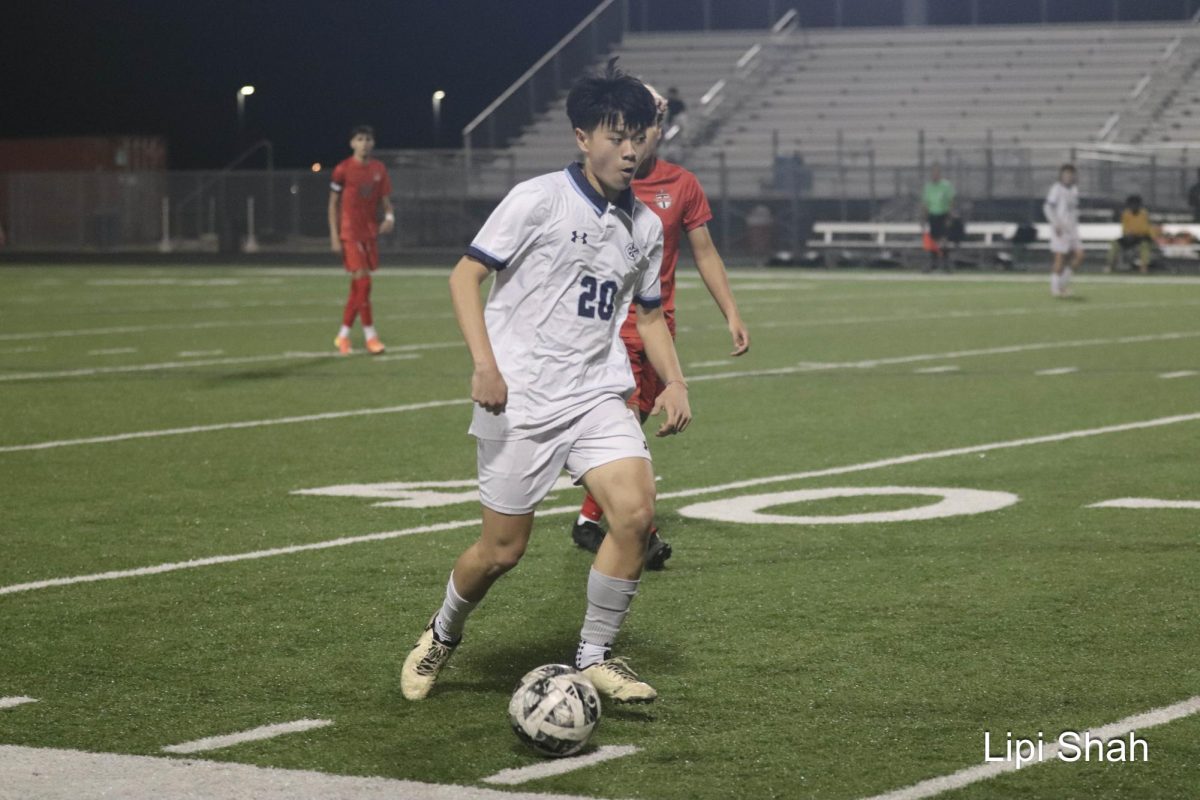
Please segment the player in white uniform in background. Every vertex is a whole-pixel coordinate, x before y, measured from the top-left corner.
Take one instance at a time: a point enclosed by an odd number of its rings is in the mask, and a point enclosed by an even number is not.
[[[586,581],[587,609],[574,662],[603,696],[618,702],[650,702],[658,694],[610,650],[639,585],[654,511],[655,485],[648,447],[637,417],[625,404],[634,387],[629,359],[618,334],[632,301],[638,304],[637,326],[653,366],[668,384],[654,411],[667,413],[658,435],[682,432],[691,420],[687,389],[661,306],[660,283],[663,235],[661,220],[636,199],[629,185],[647,150],[647,131],[657,117],[654,100],[641,82],[616,70],[611,61],[605,74],[581,78],[568,95],[567,110],[584,163],[518,184],[494,211],[450,276],[450,289],[456,316],[475,365],[471,383],[482,514],[482,535],[456,561],[441,605],[402,666],[401,689],[410,701],[425,698],[461,637],[466,618],[496,580],[520,561],[530,537],[535,506],[548,494],[563,467],[598,499],[611,525]],[[484,308],[479,286],[494,272],[495,280]]]
[[[1058,181],[1051,187],[1043,207],[1045,217],[1051,226],[1050,250],[1054,254],[1051,277],[1051,294],[1055,297],[1065,297],[1069,295],[1069,286],[1073,271],[1079,267],[1084,257],[1079,231],[1078,190],[1076,183],[1076,170],[1073,164],[1067,163],[1060,168]],[[1068,253],[1072,254],[1072,263],[1064,268],[1064,258]]]

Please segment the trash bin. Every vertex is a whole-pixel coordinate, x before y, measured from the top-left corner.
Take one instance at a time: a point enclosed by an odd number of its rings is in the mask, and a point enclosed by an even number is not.
[[[747,250],[753,255],[764,256],[772,253],[774,225],[773,215],[769,207],[761,204],[754,207],[745,217]]]

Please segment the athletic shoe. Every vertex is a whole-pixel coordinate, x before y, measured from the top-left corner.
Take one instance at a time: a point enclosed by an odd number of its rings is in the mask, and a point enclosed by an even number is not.
[[[452,654],[458,643],[446,644],[435,637],[433,617],[406,658],[401,672],[401,687],[404,697],[410,700],[420,700],[426,698],[433,686],[439,673]]]
[[[593,684],[601,695],[617,703],[650,703],[658,697],[655,689],[639,679],[622,658],[610,658],[586,668],[582,672]]]
[[[666,561],[671,557],[672,551],[671,545],[660,538],[657,530],[651,533],[648,546],[645,564],[646,569],[657,571],[664,569]]]
[[[583,523],[576,523],[572,529],[572,539],[580,547],[591,552],[598,552],[599,547],[607,533],[595,522],[588,521]],[[672,555],[672,545],[662,540],[656,529],[650,534],[645,564],[645,568],[654,571],[659,571],[665,568],[665,563]]]
[[[385,352],[385,347],[378,337],[372,338],[366,341],[366,348],[371,355],[377,355]]]
[[[348,355],[352,353],[351,343],[348,337],[339,336],[334,339],[334,344],[341,355]]]
[[[572,529],[572,538],[577,546],[594,553],[598,551],[599,547],[605,536],[605,532],[597,522],[586,521],[582,523],[576,522]]]

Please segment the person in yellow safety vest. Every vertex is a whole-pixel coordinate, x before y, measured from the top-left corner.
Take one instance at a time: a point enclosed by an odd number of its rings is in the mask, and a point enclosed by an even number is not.
[[[1111,272],[1115,267],[1122,252],[1134,247],[1138,248],[1137,267],[1142,274],[1148,273],[1151,256],[1153,232],[1148,210],[1142,205],[1142,198],[1135,194],[1127,198],[1121,217],[1122,236],[1111,244],[1106,271]]]

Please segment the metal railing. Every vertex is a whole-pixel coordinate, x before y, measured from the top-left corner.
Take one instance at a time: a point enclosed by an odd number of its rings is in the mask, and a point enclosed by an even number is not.
[[[0,173],[0,207],[11,250],[161,250],[244,253],[250,234],[261,250],[328,252],[329,170],[237,170],[200,172]],[[805,225],[813,220],[915,219],[919,196],[927,175],[915,151],[906,163],[882,163],[872,147],[848,142],[839,149],[807,151],[804,158],[734,166],[720,149],[688,164],[704,186],[716,216],[711,228],[719,246],[735,251],[748,246],[745,216],[762,205],[771,211],[776,240],[789,246],[805,238]],[[975,207],[974,219],[1039,219],[1042,198],[1055,179],[1059,161],[1076,160],[1084,205],[1109,214],[1130,194],[1141,194],[1152,213],[1189,213],[1188,193],[1200,164],[1200,141],[1150,147],[1085,143],[1044,152],[1029,148],[960,147],[936,154],[944,174],[954,185],[962,205]],[[391,174],[397,230],[379,241],[382,253],[465,246],[498,202],[515,183],[546,171],[545,164],[521,162],[512,151],[476,152],[469,185],[463,151],[379,151]]]
[[[1169,42],[1155,62],[1123,100],[1120,108],[1107,118],[1095,137],[1097,142],[1108,143],[1123,141],[1138,143],[1152,124],[1169,104],[1185,81],[1200,65],[1200,11],[1196,11],[1181,34]]]
[[[461,132],[466,165],[474,164],[478,149],[503,147],[532,121],[585,69],[623,37],[628,13],[628,0],[605,0],[468,124]]]

